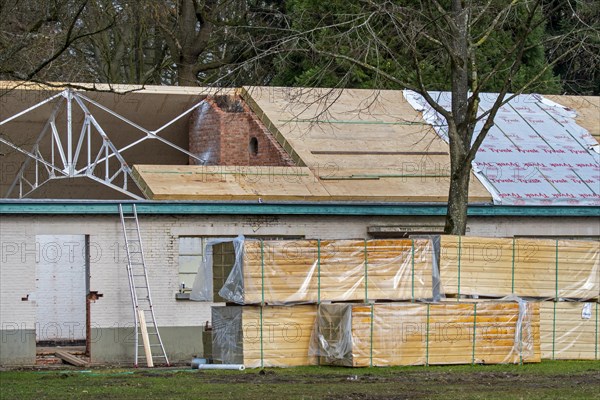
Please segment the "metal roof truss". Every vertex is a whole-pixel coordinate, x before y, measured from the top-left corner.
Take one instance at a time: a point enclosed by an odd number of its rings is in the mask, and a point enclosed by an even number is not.
[[[71,89],[67,89],[1,121],[0,126],[15,120],[49,103],[54,103],[51,113],[30,150],[24,148],[0,136],[0,142],[25,155],[26,157],[7,192],[5,198],[15,197],[26,198],[37,189],[52,180],[83,177],[91,179],[137,200],[144,200],[130,190],[131,182],[137,185],[131,175],[131,168],[123,156],[123,152],[149,139],[157,140],[203,163],[202,159],[182,148],[159,136],[160,132],[201,105],[201,101],[155,131],[148,130],[78,92]],[[140,131],[144,136],[118,149],[89,108],[90,104]],[[74,111],[84,116],[75,118]],[[63,114],[67,120],[62,121]]]

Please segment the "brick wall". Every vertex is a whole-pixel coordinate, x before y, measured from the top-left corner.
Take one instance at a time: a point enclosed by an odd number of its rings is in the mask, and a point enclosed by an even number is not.
[[[3,215],[0,225],[0,334],[3,340],[25,340],[24,335],[35,336],[36,312],[36,261],[49,255],[44,249],[36,246],[36,235],[89,235],[90,251],[90,289],[102,293],[103,297],[91,304],[91,326],[95,329],[131,327],[133,321],[121,224],[117,215],[58,215],[54,216],[34,215]],[[210,307],[214,304],[206,302],[178,301],[174,298],[179,288],[179,236],[234,237],[239,234],[270,237],[289,236],[327,239],[366,238],[368,225],[443,224],[444,217],[378,216],[364,216],[206,215],[140,215],[140,224],[157,320],[161,327],[179,328],[194,327],[201,328],[210,317]],[[587,218],[525,217],[470,217],[469,222],[469,235],[499,237],[548,235],[577,236],[600,236],[600,226]],[[121,343],[125,338],[111,336],[91,339],[98,341],[102,339]],[[61,251],[62,257],[67,257],[71,248],[63,245]],[[29,331],[16,335],[14,330]]]
[[[212,98],[208,98],[201,108],[195,111],[190,118],[189,141],[189,147],[190,151],[205,160],[205,165],[274,166],[291,166],[295,165],[292,160],[262,123],[239,97],[231,96],[217,96]],[[198,161],[190,158],[190,164],[198,164]]]
[[[125,265],[126,259],[121,225],[118,215],[96,216],[26,216],[3,215],[0,227],[0,323],[19,323],[31,328],[35,320],[35,282],[36,260],[45,255],[44,249],[36,247],[36,235],[89,235],[90,247],[90,288],[105,295],[92,305],[92,321],[96,327],[111,327],[132,322],[131,302]],[[140,224],[158,322],[164,326],[201,326],[210,316],[210,303],[175,301],[175,293],[179,290],[178,236],[234,237],[240,234],[272,236],[303,236],[310,239],[367,238],[367,227],[372,225],[417,224],[443,224],[444,217],[376,216],[283,216],[187,215],[183,216],[165,215],[140,215]],[[469,221],[469,235],[497,237],[552,235],[573,236],[600,236],[600,227],[585,218],[472,217]],[[64,248],[65,257],[70,249]]]
[[[45,249],[36,247],[36,235],[89,235],[90,249],[90,288],[105,295],[92,305],[92,320],[95,327],[111,327],[132,322],[131,302],[125,265],[126,259],[122,229],[118,215],[78,216],[3,215],[0,227],[0,324],[23,324],[31,329],[35,321],[36,261],[46,255]],[[200,326],[210,318],[210,303],[175,301],[175,293],[179,290],[178,236],[234,237],[240,234],[272,236],[301,236],[311,239],[367,238],[367,227],[375,225],[434,224],[443,225],[444,217],[378,216],[322,216],[182,215],[140,215],[140,224],[157,317],[162,326]],[[503,237],[520,236],[600,236],[600,227],[586,218],[526,217],[470,217],[469,222],[469,234],[475,236]],[[69,247],[64,247],[63,257],[69,255]]]
[[[208,100],[190,116],[189,132],[189,151],[204,160],[206,165],[218,165],[220,162],[220,137],[222,118],[223,113],[216,109],[213,101]],[[189,164],[194,165],[200,162],[190,157]]]

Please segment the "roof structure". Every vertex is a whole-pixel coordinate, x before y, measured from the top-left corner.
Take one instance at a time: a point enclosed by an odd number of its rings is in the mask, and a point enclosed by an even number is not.
[[[135,165],[133,173],[135,178],[142,186],[144,192],[149,199],[158,200],[245,200],[264,201],[321,200],[331,200],[329,195],[308,167],[266,167],[244,166],[172,166],[150,165]]]
[[[145,165],[136,169],[139,181],[151,199],[190,200],[203,200],[228,198],[241,199],[302,200],[416,202],[446,202],[449,184],[449,154],[447,145],[410,105],[399,91],[304,89],[251,87],[240,90],[242,97],[299,166],[307,167],[301,171],[308,179],[296,177],[297,167],[279,171],[281,176],[274,175],[271,167],[252,167],[254,172],[247,173],[243,168],[228,172],[227,181],[217,167],[189,167],[183,175],[181,167],[151,168]],[[491,196],[474,177],[470,189],[470,202],[491,202]]]
[[[574,119],[577,124],[585,129],[594,137],[596,141],[600,143],[600,96],[576,96],[554,95],[544,95],[545,98],[558,104],[575,113]]]
[[[54,117],[57,132],[50,136],[62,141],[65,157],[58,160],[57,174],[70,178],[66,143],[69,111],[65,109],[56,110],[56,100],[79,98],[88,108],[87,112],[75,99],[71,111],[73,141],[82,140],[86,119],[91,114],[112,145],[110,154],[99,159],[123,160],[109,166],[109,178],[118,172],[131,178],[125,191],[133,193],[130,197],[166,201],[234,201],[396,203],[446,203],[449,181],[449,150],[443,134],[443,121],[436,119],[411,97],[400,91],[246,87],[237,90],[196,88],[119,86],[110,88],[97,85],[90,91],[24,85],[15,89],[13,83],[2,83],[0,87],[0,159],[3,164],[3,176],[0,185],[3,197],[15,181],[8,175],[19,171],[28,155],[5,144],[10,143],[33,154],[44,126]],[[296,163],[296,167],[189,166],[188,137],[188,114],[209,95],[239,95]],[[507,201],[495,183],[489,169],[475,165],[469,196],[471,204],[596,206],[600,184],[600,161],[591,145],[600,137],[600,97],[534,96],[534,107],[542,106],[540,113],[558,113],[547,119],[564,120],[576,137],[564,138],[554,130],[535,133],[542,140],[558,140],[558,146],[579,146],[576,157],[588,157],[582,162],[589,171],[581,181],[582,202]],[[34,187],[28,198],[72,198],[115,199],[114,190],[107,192],[106,178],[92,179],[89,173],[89,164],[73,162],[82,179],[53,179]],[[102,134],[91,140],[90,149],[105,151]],[[55,140],[35,162],[49,161],[49,148],[59,151]],[[492,132],[482,149],[494,148],[498,135]],[[532,133],[520,127],[502,139]],[[30,184],[36,173],[30,161],[29,170],[23,175]],[[509,162],[531,161],[531,151],[515,154],[522,159]],[[516,181],[509,193],[526,189],[526,185]],[[110,182],[123,189],[123,177]],[[512,118],[512,112],[505,106],[503,117]],[[118,90],[127,94],[117,94],[103,90]]]
[[[60,198],[86,198],[105,199],[129,197],[141,198],[142,194],[131,179],[125,182],[134,163],[173,165],[187,164],[189,157],[187,131],[189,112],[199,105],[206,96],[218,93],[231,93],[230,89],[188,88],[153,86],[144,87],[127,85],[116,86],[77,84],[75,90],[58,84],[49,86],[11,82],[0,82],[0,159],[3,165],[0,183],[0,197]]]
[[[119,205],[135,202],[138,213],[148,215],[309,215],[336,216],[444,216],[446,212],[446,203],[411,203],[327,202],[323,201],[313,202],[299,202],[295,201],[283,202],[233,201],[173,201],[167,200],[142,202],[117,200],[104,201],[90,200],[57,200],[23,199],[0,200],[0,214],[30,215],[119,215]],[[600,207],[578,206],[580,207],[562,206],[492,206],[488,204],[476,204],[470,203],[468,209],[468,216],[499,217],[562,217],[579,218],[600,217]]]
[[[480,146],[473,162],[473,169],[477,177],[492,195],[495,204],[520,205],[559,205],[563,204],[596,206],[600,205],[600,146],[597,141],[585,128],[576,123],[577,111],[536,94],[510,96],[510,101],[500,107],[494,120],[494,124]],[[444,118],[427,103],[423,97],[407,90],[404,94],[415,108],[423,112],[424,117],[444,140],[448,141],[448,129]],[[475,128],[474,141],[485,122],[485,114],[496,101],[497,94],[484,93],[480,95],[479,113],[482,117]],[[451,94],[444,92],[431,92],[432,97],[447,110],[451,110]],[[600,119],[600,114],[587,114],[586,124],[595,130]],[[592,104],[580,99],[582,103]]]

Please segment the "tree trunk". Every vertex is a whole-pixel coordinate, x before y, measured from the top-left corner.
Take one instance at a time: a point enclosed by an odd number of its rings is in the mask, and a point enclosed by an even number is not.
[[[468,13],[461,0],[452,0],[453,37],[451,45],[452,53],[451,81],[452,85],[452,116],[448,120],[450,155],[451,153],[451,173],[445,229],[445,233],[449,234],[464,235],[466,231],[469,183],[471,167],[466,160],[470,147],[468,103],[469,80],[468,61],[469,52],[468,47]]]
[[[467,223],[468,198],[471,167],[462,165],[452,166],[448,199],[448,206],[444,231],[446,234],[465,235]]]
[[[179,86],[199,86],[196,74],[195,66],[193,64],[183,63],[178,65],[177,72],[178,72],[177,79]]]

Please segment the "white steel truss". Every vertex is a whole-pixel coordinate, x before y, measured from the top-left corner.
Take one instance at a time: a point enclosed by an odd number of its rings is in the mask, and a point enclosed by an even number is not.
[[[10,117],[0,121],[0,127],[48,103],[56,102],[46,122],[30,150],[23,148],[2,137],[0,142],[27,156],[16,175],[5,196],[9,198],[18,187],[18,198],[24,198],[49,181],[59,179],[85,177],[93,180],[135,199],[143,199],[129,190],[129,180],[133,181],[130,167],[122,155],[124,151],[150,139],[157,140],[199,161],[203,164],[204,160],[160,136],[159,133],[194,110],[202,105],[204,101],[198,103],[156,130],[150,131],[82,94],[71,89],[65,90]],[[93,105],[142,133],[142,137],[120,148],[116,147],[90,110],[88,104]],[[75,122],[74,109],[83,114],[83,122]],[[66,113],[66,124],[58,124],[57,116]]]

